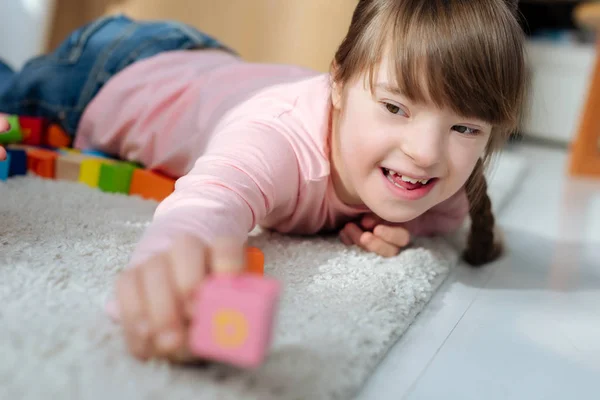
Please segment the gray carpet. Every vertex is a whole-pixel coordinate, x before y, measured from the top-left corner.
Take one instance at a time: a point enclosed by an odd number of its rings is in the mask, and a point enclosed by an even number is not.
[[[139,363],[127,355],[119,329],[103,314],[104,303],[111,291],[115,275],[124,264],[152,214],[156,203],[132,197],[106,194],[79,184],[43,180],[33,177],[22,177],[0,184],[0,235],[2,248],[0,262],[0,399],[128,399],[223,399],[228,400],[261,399],[350,399],[361,387],[390,347],[403,333],[426,304],[458,259],[458,254],[449,241],[442,238],[420,241],[394,259],[386,259],[345,247],[332,238],[301,239],[257,232],[249,244],[261,247],[266,257],[266,273],[282,280],[285,286],[277,322],[272,351],[267,363],[257,371],[244,372],[225,367],[175,367],[162,362]],[[513,159],[517,164],[500,162],[490,189],[496,206],[503,205],[522,172],[523,160]]]

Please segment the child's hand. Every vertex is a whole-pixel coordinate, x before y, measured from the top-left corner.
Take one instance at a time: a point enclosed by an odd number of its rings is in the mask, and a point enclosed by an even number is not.
[[[208,272],[217,273],[234,273],[241,272],[245,264],[245,245],[232,241],[223,241],[209,249],[196,239],[188,237],[176,242],[171,250],[153,258],[140,266],[126,270],[117,281],[117,297],[119,317],[122,325],[129,350],[136,357],[144,360],[156,357],[169,359],[173,361],[193,361],[188,348],[188,334],[193,307],[194,294]]]
[[[407,246],[410,242],[410,233],[406,228],[398,224],[389,224],[373,214],[367,214],[361,219],[360,224],[352,223],[348,223],[340,232],[340,238],[345,245],[356,245],[367,251],[376,253],[384,257],[392,257],[397,255],[401,249]]]
[[[6,131],[10,128],[10,126],[8,122],[4,116],[0,115],[0,134],[1,134]],[[0,147],[0,160],[4,160],[6,157],[6,153],[5,149],[1,146]]]

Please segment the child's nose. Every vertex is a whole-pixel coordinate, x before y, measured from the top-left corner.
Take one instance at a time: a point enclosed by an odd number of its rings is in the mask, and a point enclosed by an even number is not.
[[[412,159],[416,166],[423,168],[429,168],[437,164],[441,161],[442,155],[443,140],[442,135],[436,132],[431,131],[427,132],[415,132],[407,136],[402,144],[402,150],[408,157]]]

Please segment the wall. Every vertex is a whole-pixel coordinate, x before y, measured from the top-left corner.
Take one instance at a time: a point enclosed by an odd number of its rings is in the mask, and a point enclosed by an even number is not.
[[[175,19],[192,25],[216,37],[235,49],[247,60],[296,64],[324,71],[328,69],[336,48],[346,32],[357,0],[217,0],[89,0],[85,2],[78,0],[58,0],[60,9],[65,11],[56,16],[61,20],[55,24],[56,28],[51,39],[51,47],[64,37],[69,30],[103,13],[108,14],[122,12],[134,17],[144,19]]]
[[[0,26],[0,57],[6,62],[14,68],[20,68],[24,62],[33,56],[44,52],[50,24],[54,0],[0,0],[0,16],[2,19]]]

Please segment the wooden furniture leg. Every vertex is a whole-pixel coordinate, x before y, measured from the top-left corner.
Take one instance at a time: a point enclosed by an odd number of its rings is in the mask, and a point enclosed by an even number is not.
[[[600,40],[597,40],[596,47],[596,63],[592,74],[587,97],[581,117],[580,126],[571,148],[569,171],[570,175],[591,178],[600,178]],[[575,19],[580,25],[600,31],[600,3],[588,3],[580,6],[576,9],[574,15]]]

